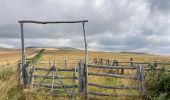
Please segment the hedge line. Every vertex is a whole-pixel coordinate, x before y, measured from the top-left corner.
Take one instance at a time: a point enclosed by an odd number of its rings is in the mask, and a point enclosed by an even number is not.
[[[29,59],[25,59],[27,60],[26,63],[27,65],[31,64],[35,64],[37,61],[38,63],[38,61],[42,56],[43,53],[45,49],[41,49],[35,56]]]

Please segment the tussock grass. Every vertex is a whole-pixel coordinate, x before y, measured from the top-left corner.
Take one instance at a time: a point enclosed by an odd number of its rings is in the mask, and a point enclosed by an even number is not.
[[[7,69],[3,69],[0,73],[0,80],[3,81],[9,80],[13,73],[15,73],[9,68],[5,68]]]

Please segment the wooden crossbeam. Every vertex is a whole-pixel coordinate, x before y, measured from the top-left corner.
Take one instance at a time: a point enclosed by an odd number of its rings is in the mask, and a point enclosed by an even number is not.
[[[112,89],[119,89],[132,90],[138,90],[138,87],[124,86],[111,86],[99,84],[93,83],[88,83],[89,86],[93,86],[101,88]]]
[[[137,78],[133,76],[129,76],[121,75],[113,74],[99,73],[93,73],[89,72],[88,75],[97,76],[105,76],[109,77],[120,78],[131,79],[135,79],[136,81]]]
[[[66,23],[81,23],[88,22],[88,20],[84,20],[74,21],[40,21],[26,20],[17,21],[20,23],[29,23],[42,24],[53,24]]]
[[[127,94],[108,94],[104,93],[96,92],[89,91],[89,94],[99,96],[106,96],[119,97],[139,97],[139,95]]]
[[[64,85],[66,86],[58,85],[54,85],[53,88],[64,88],[64,87],[68,88],[72,88],[73,86],[73,85]],[[51,88],[51,85],[47,85],[39,84],[33,84],[33,86],[34,86],[42,87]],[[75,84],[74,87],[79,87],[76,85]]]
[[[61,71],[74,71],[74,68],[59,68],[56,70]],[[35,68],[35,70],[48,71],[52,71],[52,69],[42,68]]]
[[[88,64],[88,67],[101,68],[116,69],[131,69],[129,70],[133,69],[137,69],[134,67],[129,67],[117,66],[110,66],[102,65],[98,65]]]
[[[41,75],[34,75],[34,78],[42,78],[49,79],[53,79],[53,76],[49,76]],[[75,77],[67,77],[64,76],[60,77],[60,79],[73,79]],[[55,76],[54,79],[59,79],[59,77],[57,76]],[[75,79],[78,79],[76,76]]]

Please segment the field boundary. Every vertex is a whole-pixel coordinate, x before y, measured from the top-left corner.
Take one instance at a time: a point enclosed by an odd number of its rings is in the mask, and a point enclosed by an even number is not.
[[[137,65],[136,64],[124,66],[120,64],[114,66],[108,65],[98,65],[94,63],[89,64],[85,65],[85,63],[80,59],[79,63],[73,68],[69,68],[68,66],[64,66],[70,61],[66,61],[67,63],[63,63],[62,67],[57,67],[60,62],[53,61],[43,62],[38,62],[35,64],[30,64],[28,65],[29,71],[28,70],[29,75],[28,79],[29,81],[30,79],[29,84],[32,90],[35,87],[40,87],[47,88],[51,89],[51,91],[54,89],[59,89],[63,88],[66,94],[65,95],[73,99],[76,97],[74,96],[80,96],[86,99],[88,99],[90,95],[99,96],[105,96],[116,97],[120,96],[129,97],[142,97],[144,94],[145,89],[144,84],[145,79],[144,78],[145,72],[150,71],[162,71],[160,70],[170,71],[170,69],[159,68],[160,63],[161,64],[165,65],[166,64],[170,65],[167,61],[166,63],[157,62],[157,66],[149,66],[145,66],[141,65],[147,63],[141,63]],[[119,79],[135,80],[138,84],[138,86],[134,86],[126,85],[120,86],[112,85],[100,84],[96,82],[90,82],[89,80],[89,76],[102,77],[121,78]],[[110,94],[104,93],[97,91],[92,91],[88,88],[91,87],[95,87],[105,89],[110,89],[129,90],[133,90],[138,91],[138,95],[130,94]],[[58,80],[61,82],[64,80],[72,80],[72,84],[65,84],[60,86],[52,82],[51,83],[47,83],[52,85],[43,85],[43,84],[48,84],[42,81],[38,81],[34,79],[43,79],[41,80],[49,79],[53,81]],[[43,75],[35,75],[34,73],[37,71],[51,73],[56,73],[56,70],[61,73],[64,72],[71,72],[73,76],[60,76],[52,75],[52,76],[47,74]],[[109,70],[113,70],[118,71],[115,73],[109,73],[103,72],[105,73],[92,72],[88,70],[91,68],[96,69]],[[135,75],[124,75],[126,70],[132,70],[137,72],[133,74]],[[49,68],[44,66],[37,67],[36,64],[40,63],[38,64],[44,64],[49,65]],[[45,94],[47,95],[60,96],[64,96],[64,95],[64,94],[59,95],[51,92],[51,94]],[[72,89],[72,92],[67,93],[69,92],[65,91],[68,89]],[[87,65],[87,71],[84,70]],[[42,84],[35,84],[36,83],[37,83],[37,82]],[[78,88],[78,92],[74,92],[77,90]],[[20,66],[22,65],[20,62]]]

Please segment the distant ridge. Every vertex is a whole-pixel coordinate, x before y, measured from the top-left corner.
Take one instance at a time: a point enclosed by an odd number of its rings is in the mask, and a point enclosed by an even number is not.
[[[11,51],[18,51],[20,49],[14,48],[8,48],[0,47],[0,51],[8,51],[6,52]]]
[[[57,47],[57,49],[62,50],[80,50],[72,47],[71,47]]]
[[[32,48],[52,48],[60,50],[79,50],[79,49],[71,47],[41,47],[29,46],[30,47],[25,47],[29,49]]]
[[[120,52],[120,53],[133,54],[147,54],[149,53],[137,52],[129,52],[124,51]]]
[[[64,47],[66,46],[60,47],[41,47],[29,46],[30,47],[25,47],[29,49],[32,48],[48,48],[46,49],[51,48],[61,50],[82,50],[80,49],[79,49],[71,47]],[[139,54],[142,55],[147,54],[149,53],[139,52],[130,52],[126,51],[122,51],[118,53],[131,54]],[[103,50],[102,52],[104,52]]]

